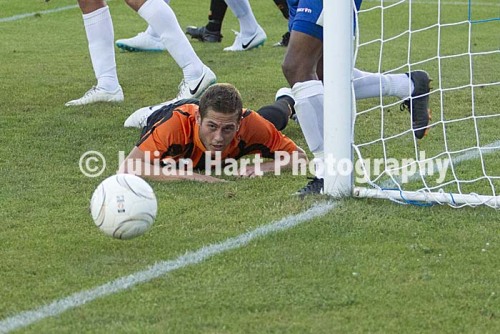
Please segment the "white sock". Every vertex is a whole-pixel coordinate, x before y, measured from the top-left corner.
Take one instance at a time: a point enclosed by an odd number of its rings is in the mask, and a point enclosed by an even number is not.
[[[149,25],[148,26],[145,32],[146,33],[156,39],[160,38],[159,34],[155,32],[153,28]],[[170,0],[164,0],[165,3],[168,4],[170,3]]]
[[[184,75],[184,79],[188,81],[198,79],[203,74],[203,64],[195,52],[181,28],[173,11],[170,6],[166,4],[163,0],[148,0],[138,9],[138,14],[145,19],[152,28],[160,37],[164,45],[174,60],[182,70]]]
[[[409,97],[413,91],[414,87],[413,83],[406,74],[384,74],[364,72],[354,68],[353,74],[355,95],[356,99],[361,99],[385,96],[394,96],[404,100]]]
[[[394,96],[398,97],[402,99],[406,99],[410,97],[413,92],[414,88],[414,84],[407,74],[387,74],[386,76],[388,77],[391,83],[391,89],[388,96]]]
[[[114,45],[114,32],[109,7],[105,6],[87,14],[83,14],[84,25],[87,37],[90,56],[97,82],[97,87],[109,91],[115,91],[119,85],[116,68]]]
[[[323,114],[324,104],[324,87],[321,81],[317,80],[296,83],[292,88],[292,94],[295,100],[295,109],[298,119],[301,128],[309,148],[309,149],[319,161],[322,161],[324,148],[323,130],[324,122]],[[318,175],[319,170],[317,170],[316,177],[323,177],[322,175]]]
[[[240,27],[240,33],[244,36],[249,36],[254,34],[257,30],[259,25],[253,13],[248,0],[224,0],[228,6],[232,11],[239,21]]]
[[[160,38],[159,34],[156,33],[153,28],[149,25],[148,26],[145,32],[145,33],[153,37],[154,38],[158,39]]]

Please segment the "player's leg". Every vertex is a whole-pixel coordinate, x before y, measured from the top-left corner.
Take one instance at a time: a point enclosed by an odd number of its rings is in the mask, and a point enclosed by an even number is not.
[[[115,44],[119,48],[126,51],[137,52],[152,52],[165,51],[165,48],[161,42],[158,34],[154,30],[150,25],[145,31],[140,33],[133,37],[124,39],[118,39]],[[170,0],[163,0],[169,5]]]
[[[259,114],[270,122],[275,126],[277,130],[283,130],[287,125],[290,118],[294,119],[295,113],[294,106],[295,102],[291,92],[291,88],[281,88],[276,94],[275,101],[273,104],[264,106],[260,108],[257,112]]]
[[[318,79],[317,70],[317,65],[322,56],[323,48],[322,41],[314,37],[298,31],[292,30],[290,40],[282,67],[284,75],[292,88],[292,94],[295,100],[295,109],[298,121],[310,150],[317,159],[323,159],[323,109],[324,89],[322,81]],[[321,180],[324,176],[319,173],[321,169],[317,169],[316,177]]]
[[[234,14],[238,19],[240,25],[240,29],[239,33],[236,33],[236,37],[234,43],[229,47],[224,48],[224,51],[246,51],[263,45],[267,38],[266,34],[255,18],[248,0],[225,0],[227,4]]]
[[[317,72],[322,72],[323,36],[323,29],[320,21],[322,10],[322,3],[317,1],[301,0],[289,1],[291,7],[290,26],[291,33],[290,40],[282,66],[283,72],[292,89],[292,94],[295,100],[295,108],[298,120],[309,148],[318,163],[322,163],[324,151],[323,136],[323,127],[324,87]],[[320,193],[323,188],[323,181],[322,168],[316,168],[315,178],[305,187],[298,192],[299,195],[306,195],[312,193]],[[309,10],[300,10],[305,7]]]
[[[206,26],[199,27],[193,26],[188,26],[186,30],[186,34],[190,35],[192,38],[197,39],[203,42],[221,42],[222,37],[221,32],[222,25],[227,9],[227,5],[224,0],[211,0],[210,5],[210,11],[208,17],[208,22]]]
[[[84,105],[96,102],[121,102],[124,98],[122,88],[120,87],[117,75],[114,48],[114,33],[112,21],[109,9],[104,0],[79,0],[78,2],[81,9],[86,33],[91,61],[98,84],[85,93],[83,97],[67,102],[66,106]]]
[[[428,130],[427,126],[431,120],[429,105],[430,78],[427,72],[419,70],[401,74],[386,74],[365,72],[354,68],[353,75],[353,82],[355,95],[356,99],[361,99],[385,96],[393,96],[405,100],[402,105],[402,111],[405,107],[409,111],[412,117],[413,127],[415,136],[419,139],[423,138]]]
[[[200,59],[195,52],[181,28],[171,7],[162,0],[126,0],[127,4],[137,11],[159,35],[162,42],[166,49],[183,72],[184,78],[180,86],[180,91],[175,99],[192,98],[197,98],[212,84],[216,82],[216,76]]]
[[[413,85],[406,74],[385,74],[365,72],[355,68],[353,71],[353,82],[356,99],[362,99],[383,96],[395,96],[404,99],[410,97],[413,90]]]

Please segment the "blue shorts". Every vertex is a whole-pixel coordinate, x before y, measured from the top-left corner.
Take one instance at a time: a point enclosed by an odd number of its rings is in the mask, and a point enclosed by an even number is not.
[[[323,0],[287,0],[289,8],[290,17],[289,18],[289,31],[295,30],[319,39],[323,41]],[[354,0],[355,2],[356,9],[359,10],[362,0]],[[326,0],[330,2],[334,0]]]

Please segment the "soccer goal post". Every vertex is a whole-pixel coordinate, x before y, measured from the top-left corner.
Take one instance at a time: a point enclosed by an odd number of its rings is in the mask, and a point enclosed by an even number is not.
[[[430,203],[447,204],[454,207],[485,205],[500,209],[500,2],[495,0],[365,0],[357,13],[353,1],[324,1],[324,85],[325,193],[338,197],[346,195],[389,199],[399,203],[425,205]],[[426,137],[420,139],[416,138],[411,111],[400,106],[427,95],[432,116]],[[406,75],[424,70],[432,79],[430,92],[414,95],[420,84]],[[366,94],[365,79],[372,74],[378,74],[377,94]]]

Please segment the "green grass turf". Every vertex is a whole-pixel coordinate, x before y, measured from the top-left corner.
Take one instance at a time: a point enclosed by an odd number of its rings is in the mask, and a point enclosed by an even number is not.
[[[175,97],[182,73],[167,54],[116,53],[118,72],[127,100],[119,105],[100,104],[74,108],[64,108],[64,102],[82,95],[94,82],[80,13],[78,8],[0,24],[0,241],[0,320],[147,268],[156,262],[168,260],[300,212],[325,199],[312,197],[303,201],[289,195],[306,183],[305,177],[288,174],[219,184],[200,184],[191,182],[151,183],[159,200],[159,214],[153,227],[145,236],[125,242],[104,236],[93,224],[88,209],[89,199],[96,186],[118,168],[118,151],[130,151],[138,137],[138,131],[121,127],[124,120],[134,109]],[[500,329],[500,247],[498,211],[483,207],[456,210],[445,206],[422,207],[397,205],[391,202],[371,199],[344,199],[326,216],[312,220],[293,229],[254,240],[246,246],[172,272],[160,278],[40,321],[19,331],[29,333],[337,333],[361,332],[386,333],[497,333]],[[269,36],[265,47],[246,53],[223,53],[222,48],[231,44],[238,23],[229,11],[224,23],[222,44],[192,43],[197,53],[217,74],[220,82],[231,82],[240,89],[247,107],[256,108],[272,101],[276,90],[286,84],[280,68],[285,49],[270,47],[286,31],[286,23],[271,0],[255,0],[251,2],[255,15]],[[130,37],[145,28],[145,23],[121,1],[110,1],[116,38]],[[1,17],[71,5],[74,1],[0,1]],[[172,5],[182,26],[204,24],[209,2],[173,1]],[[77,167],[80,156],[88,150],[101,151],[108,161],[106,171],[100,178],[86,178]],[[368,140],[381,134],[374,114],[358,125],[357,140]],[[436,146],[444,140],[438,127],[418,145],[429,152],[441,152]],[[400,158],[414,150],[410,135],[391,146],[391,153]],[[406,113],[389,113],[388,128],[403,131],[408,126]],[[299,126],[291,122],[285,133],[306,148]],[[359,58],[361,68],[374,71],[370,50]],[[496,125],[486,125],[485,142],[498,139]],[[450,136],[450,144],[458,147],[474,134]],[[453,18],[463,14],[464,6],[446,7],[446,14]],[[491,89],[489,113],[497,107],[498,88]],[[462,109],[463,100],[450,98],[448,110]],[[491,32],[490,49],[498,49],[498,29]],[[483,15],[500,11],[493,5],[477,13]],[[472,162],[464,172],[473,175],[479,166]],[[484,65],[492,71],[499,67],[493,58]],[[429,63],[427,68],[435,77],[435,66]],[[457,72],[468,72],[468,68],[455,67]],[[440,106],[433,95],[433,108]],[[392,21],[394,27],[407,21]],[[367,18],[364,25],[376,24]],[[498,166],[498,155],[491,164]]]

